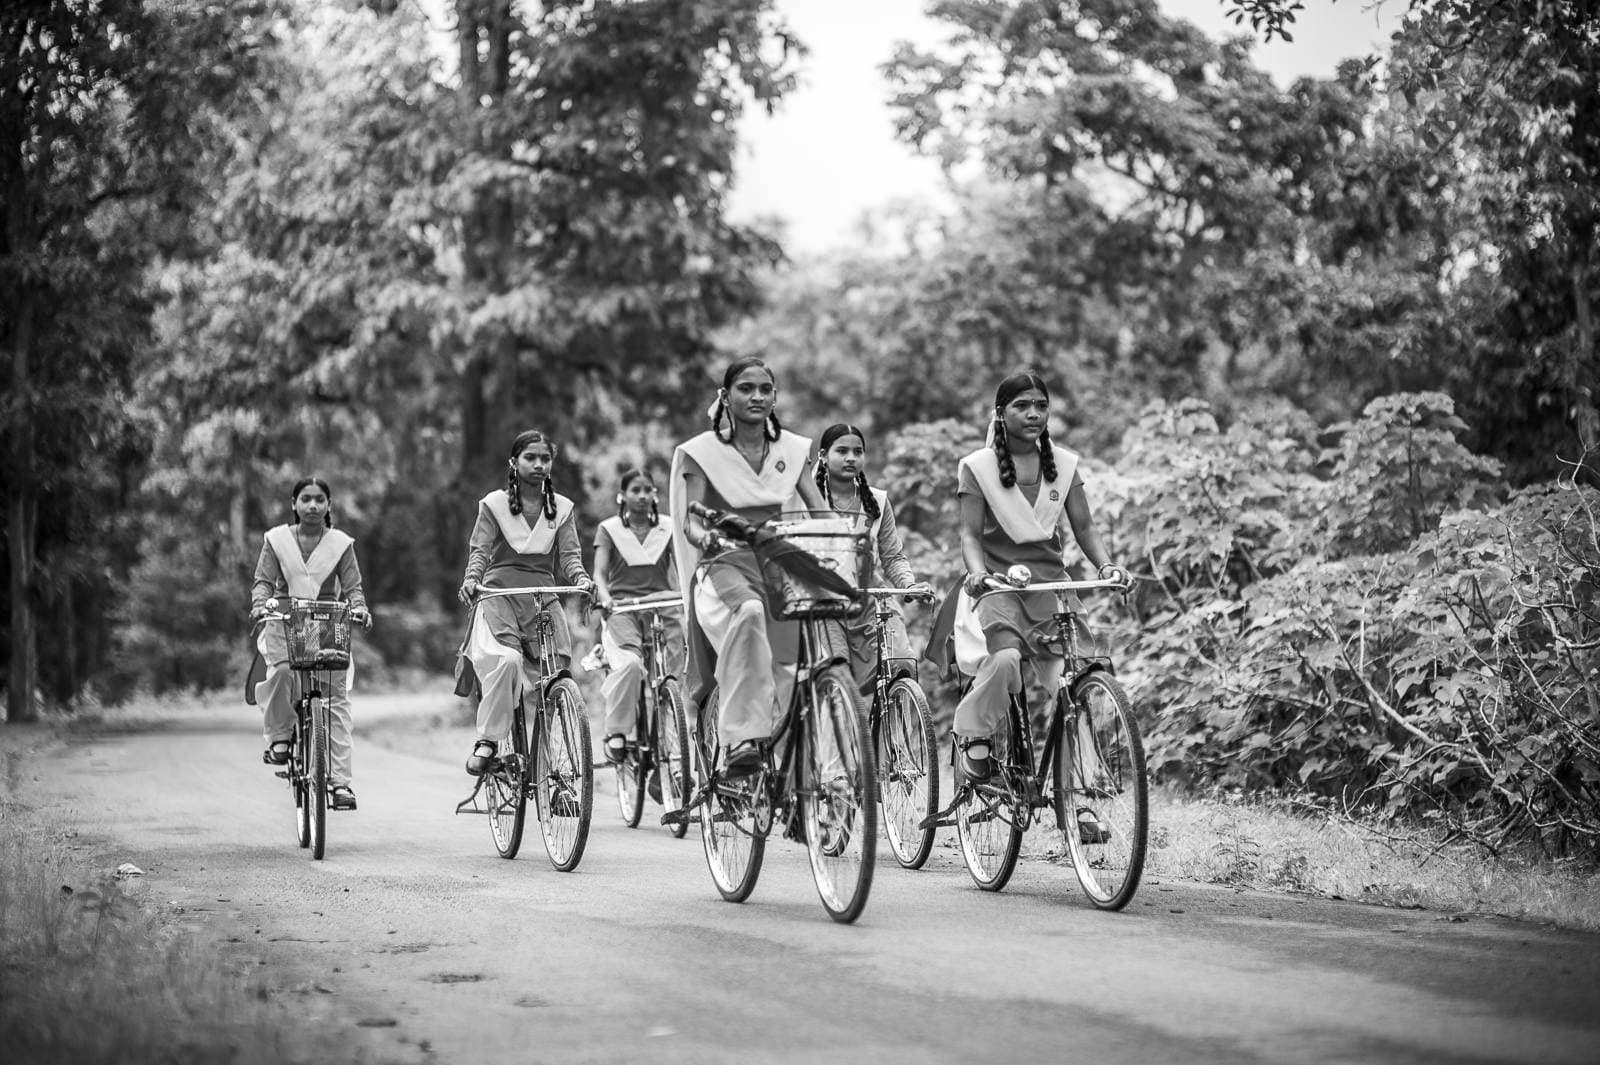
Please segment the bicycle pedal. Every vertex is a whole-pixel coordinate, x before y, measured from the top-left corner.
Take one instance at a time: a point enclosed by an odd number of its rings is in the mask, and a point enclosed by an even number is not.
[[[679,809],[664,812],[660,818],[660,825],[667,826],[687,825],[691,822],[688,810]]]
[[[274,772],[274,776],[280,779],[286,780],[290,780],[290,773],[286,770],[279,770]]]

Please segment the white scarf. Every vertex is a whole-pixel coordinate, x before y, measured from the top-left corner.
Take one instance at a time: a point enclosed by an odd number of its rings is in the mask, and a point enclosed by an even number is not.
[[[998,456],[992,448],[985,447],[961,459],[961,465],[972,473],[992,514],[1008,537],[1018,544],[1047,540],[1056,534],[1080,457],[1064,448],[1054,448],[1058,476],[1052,481],[1041,481],[1037,496],[1031,506],[1020,487],[1007,488],[1001,483]]]
[[[525,499],[522,514],[513,514],[510,509],[510,498],[505,489],[498,489],[485,496],[481,502],[487,506],[497,521],[502,535],[512,549],[521,554],[547,554],[552,550],[558,528],[571,516],[574,505],[571,499],[556,493],[556,514],[554,518],[545,517],[542,495],[533,500]],[[530,513],[534,516],[532,522],[528,521]]]
[[[284,524],[267,531],[266,540],[273,550],[285,579],[289,596],[300,599],[316,599],[330,576],[334,573],[345,551],[353,542],[353,538],[337,529],[326,528],[321,540],[308,558],[302,556],[294,526]]]
[[[665,516],[654,526],[649,529],[643,541],[639,540],[633,531],[620,516],[614,515],[601,522],[601,527],[607,531],[616,550],[625,565],[631,567],[656,565],[671,540],[673,525],[670,516]]]

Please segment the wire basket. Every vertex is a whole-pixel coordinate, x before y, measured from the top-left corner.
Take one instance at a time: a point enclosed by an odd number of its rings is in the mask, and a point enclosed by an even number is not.
[[[778,620],[822,619],[856,617],[869,608],[868,582],[871,563],[870,538],[857,519],[828,512],[783,512],[766,521],[752,547],[763,576],[769,615]]]
[[[347,668],[350,663],[350,630],[348,605],[341,601],[292,602],[288,610],[285,624],[290,668],[300,670],[338,670]]]

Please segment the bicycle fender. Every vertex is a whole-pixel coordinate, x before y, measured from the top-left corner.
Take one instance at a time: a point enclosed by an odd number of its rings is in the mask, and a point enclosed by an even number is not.
[[[564,668],[557,671],[543,681],[542,688],[543,695],[548,698],[551,690],[556,683],[564,679],[572,679],[572,674],[570,669]]]

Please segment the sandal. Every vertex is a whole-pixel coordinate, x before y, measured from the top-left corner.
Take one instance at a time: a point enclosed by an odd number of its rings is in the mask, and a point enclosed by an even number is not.
[[[479,739],[475,744],[465,767],[469,775],[480,776],[486,772],[496,757],[498,750],[497,742],[484,739]]]
[[[271,765],[286,765],[290,760],[292,745],[292,740],[271,741],[268,748],[263,752],[263,763]]]
[[[975,782],[985,782],[992,776],[991,740],[985,736],[975,736],[961,740],[958,745],[960,753],[959,764],[963,774],[969,780]],[[982,754],[973,753],[972,748],[982,748]]]
[[[341,784],[330,787],[328,793],[331,807],[336,810],[355,810],[357,806],[356,797],[352,788],[348,785]]]
[[[627,736],[622,733],[615,733],[606,737],[604,744],[604,752],[608,761],[614,764],[620,764],[625,760],[627,751]]]

